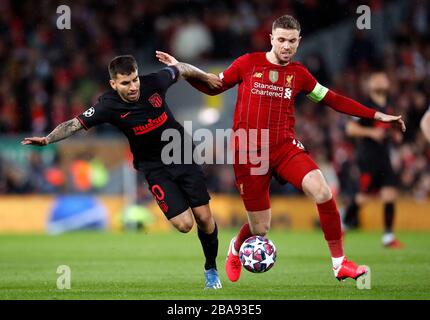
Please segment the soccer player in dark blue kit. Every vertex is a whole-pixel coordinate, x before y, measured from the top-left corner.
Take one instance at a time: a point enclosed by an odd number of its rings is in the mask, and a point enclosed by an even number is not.
[[[112,89],[100,96],[96,104],[75,118],[60,124],[50,133],[45,137],[33,137],[25,138],[21,143],[25,145],[34,145],[43,146],[60,141],[83,129],[87,130],[92,127],[104,123],[108,123],[121,130],[128,139],[133,156],[133,162],[135,169],[143,172],[149,184],[149,188],[163,213],[173,226],[181,232],[186,233],[191,230],[195,219],[198,227],[198,234],[206,260],[205,265],[205,289],[221,289],[221,284],[216,267],[216,260],[218,249],[217,225],[210,210],[209,203],[210,197],[207,191],[204,175],[201,168],[196,163],[186,164],[165,164],[161,157],[163,148],[170,142],[161,140],[162,132],[167,129],[176,129],[184,142],[186,137],[182,126],[176,121],[168,107],[165,97],[167,89],[178,80],[179,76],[188,79],[194,79],[214,88],[222,87],[221,81],[216,77],[188,64],[182,63],[164,68],[157,72],[142,76],[138,76],[138,69],[136,61],[132,55],[116,56],[109,64],[110,84]],[[179,147],[184,148],[182,143]]]

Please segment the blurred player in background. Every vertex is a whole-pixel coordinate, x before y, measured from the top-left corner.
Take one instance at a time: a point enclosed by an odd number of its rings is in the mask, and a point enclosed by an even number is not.
[[[247,146],[235,144],[236,160],[234,167],[237,187],[248,213],[248,223],[244,224],[235,238],[231,240],[226,265],[226,272],[229,280],[235,281],[239,279],[242,267],[238,256],[238,252],[243,242],[253,235],[265,235],[269,230],[271,218],[269,191],[269,183],[272,176],[290,183],[310,196],[317,205],[322,229],[331,253],[334,275],[339,280],[350,278],[356,279],[365,273],[366,269],[348,260],[344,254],[341,233],[341,223],[337,207],[329,187],[321,172],[304,147],[295,137],[294,128],[295,121],[294,112],[294,102],[297,94],[303,91],[313,102],[321,102],[340,112],[360,117],[395,123],[405,130],[405,126],[400,116],[393,116],[378,112],[340,95],[319,84],[306,68],[301,63],[291,61],[300,43],[300,25],[296,19],[286,14],[274,21],[270,38],[272,47],[271,51],[246,54],[235,60],[220,76],[223,83],[222,88],[211,88],[201,81],[188,80],[196,89],[211,95],[218,94],[239,84],[234,119],[233,130],[244,129],[269,129],[269,171],[263,175],[251,175],[254,164],[237,164],[238,152],[246,150]],[[179,62],[173,57],[163,52],[158,52],[157,56],[160,61],[168,65],[174,65]]]
[[[393,141],[399,144],[402,140],[402,136],[399,131],[393,130],[389,124],[379,122],[372,119],[363,119],[348,121],[346,128],[347,135],[351,137],[357,138],[356,158],[360,172],[359,187],[359,191],[353,198],[346,210],[343,219],[344,230],[355,228],[359,226],[358,214],[361,206],[369,200],[369,196],[377,191],[384,205],[384,233],[382,237],[383,246],[387,248],[400,248],[404,245],[398,241],[393,232],[393,227],[395,215],[395,201],[398,196],[397,185],[398,187],[398,178],[392,167],[390,157],[390,147]],[[367,81],[368,99],[365,103],[373,109],[380,112],[389,113],[393,112],[388,96],[390,83],[388,77],[385,72],[376,71],[370,74]]]
[[[420,122],[420,126],[423,133],[427,141],[430,143],[430,105],[428,109],[422,118]]]
[[[60,124],[49,134],[45,137],[33,137],[24,139],[21,144],[43,146],[60,141],[72,135],[83,128],[87,130],[92,127],[104,123],[109,123],[123,132],[128,139],[133,156],[133,162],[135,169],[143,172],[149,184],[149,188],[163,213],[173,226],[181,232],[186,233],[193,229],[193,216],[198,226],[198,234],[206,260],[205,265],[205,289],[217,289],[222,287],[216,268],[216,260],[218,249],[218,236],[217,227],[209,206],[210,197],[207,191],[205,180],[202,169],[196,164],[175,164],[165,165],[161,158],[161,151],[168,142],[163,142],[160,137],[165,129],[176,129],[185,141],[184,129],[174,118],[166,102],[165,94],[168,88],[178,80],[179,75],[185,78],[194,78],[205,83],[211,88],[221,87],[221,81],[192,66],[185,64],[167,67],[157,72],[142,76],[138,76],[138,68],[135,58],[127,55],[114,58],[109,65],[110,82],[111,90],[103,94],[95,105],[73,119]],[[183,144],[179,144],[177,148],[183,148]]]

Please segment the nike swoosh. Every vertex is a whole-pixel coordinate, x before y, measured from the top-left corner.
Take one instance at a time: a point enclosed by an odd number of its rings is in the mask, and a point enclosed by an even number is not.
[[[131,112],[126,112],[128,113],[122,114],[120,115],[121,119],[122,119],[128,116]]]

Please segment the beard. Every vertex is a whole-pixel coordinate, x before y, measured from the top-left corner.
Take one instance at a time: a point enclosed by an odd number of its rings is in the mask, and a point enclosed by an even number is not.
[[[121,98],[125,101],[131,103],[138,101],[140,96],[140,90],[134,95],[129,95],[128,93],[124,93],[117,91]]]
[[[285,54],[280,53],[276,53],[276,57],[280,64],[285,64],[291,61],[292,57],[293,57],[294,53],[283,53]]]

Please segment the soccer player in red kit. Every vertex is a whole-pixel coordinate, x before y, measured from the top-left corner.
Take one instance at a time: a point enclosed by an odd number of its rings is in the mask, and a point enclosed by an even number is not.
[[[203,82],[189,81],[194,87],[203,92],[212,95],[218,94],[238,84],[238,93],[234,118],[234,130],[269,129],[269,168],[266,174],[256,175],[251,172],[255,165],[249,163],[241,164],[236,161],[234,165],[237,186],[248,214],[248,222],[242,226],[237,236],[231,240],[226,263],[226,272],[229,279],[234,282],[239,279],[242,267],[238,256],[238,252],[243,242],[253,235],[266,235],[270,227],[271,215],[269,192],[269,184],[272,176],[290,183],[313,199],[318,209],[321,226],[331,254],[334,274],[339,281],[348,278],[356,279],[365,273],[366,269],[346,259],[343,249],[340,218],[337,207],[330,189],[316,163],[312,160],[304,147],[295,137],[294,127],[295,123],[294,110],[295,97],[299,93],[305,93],[310,100],[323,103],[340,112],[358,117],[370,118],[385,122],[392,122],[399,125],[403,131],[407,130],[400,116],[388,115],[368,108],[351,99],[340,95],[321,85],[302,64],[292,61],[300,41],[300,25],[294,17],[286,15],[274,21],[270,38],[272,47],[271,51],[246,54],[235,60],[220,76],[223,82],[222,88],[213,90],[207,87]],[[168,65],[177,63],[176,59],[164,52],[157,52],[158,59]],[[239,145],[235,147],[236,155],[247,146]]]

